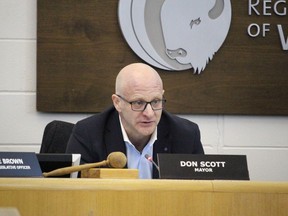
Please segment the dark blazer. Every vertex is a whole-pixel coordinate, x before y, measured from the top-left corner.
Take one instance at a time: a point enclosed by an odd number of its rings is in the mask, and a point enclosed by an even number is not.
[[[102,161],[107,159],[107,157],[111,152],[120,151],[126,154],[126,147],[123,138],[120,125],[118,113],[113,106],[103,112],[89,117],[78,122],[76,124],[70,137],[66,151],[66,153],[81,153],[81,163],[89,163]],[[190,121],[171,114],[163,110],[161,118],[158,125],[157,138],[153,146],[153,159],[157,164],[157,153],[174,153],[197,154],[205,154],[200,139],[200,132],[197,124]],[[157,169],[153,169],[153,178],[159,178]]]

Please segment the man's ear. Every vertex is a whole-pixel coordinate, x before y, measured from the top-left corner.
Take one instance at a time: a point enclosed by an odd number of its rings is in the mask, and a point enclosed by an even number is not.
[[[115,94],[113,94],[111,98],[112,98],[112,99],[113,104],[115,108],[119,113],[121,111],[120,102],[120,101],[119,97]]]

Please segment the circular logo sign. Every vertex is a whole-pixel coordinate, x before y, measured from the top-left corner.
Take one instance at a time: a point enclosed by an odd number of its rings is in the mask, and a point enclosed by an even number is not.
[[[142,59],[149,64],[161,69],[175,71],[179,71],[193,68],[194,73],[200,74],[222,45],[228,33],[231,21],[231,5],[230,0],[119,0],[118,12],[120,27],[127,42],[133,51]]]

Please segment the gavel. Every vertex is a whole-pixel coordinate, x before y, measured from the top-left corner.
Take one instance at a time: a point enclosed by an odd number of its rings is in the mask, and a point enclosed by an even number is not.
[[[44,172],[42,175],[45,177],[56,176],[60,176],[87,169],[98,167],[102,167],[119,168],[124,168],[127,162],[127,159],[124,153],[120,152],[113,152],[108,155],[107,160],[101,161],[103,162],[89,163],[76,166],[72,166],[61,168],[48,172]]]

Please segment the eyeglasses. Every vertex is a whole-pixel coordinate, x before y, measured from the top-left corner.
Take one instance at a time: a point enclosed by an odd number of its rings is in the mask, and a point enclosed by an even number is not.
[[[116,95],[124,101],[130,104],[133,111],[141,112],[145,110],[148,104],[150,104],[151,107],[154,111],[163,109],[164,107],[165,102],[166,104],[166,99],[155,99],[149,102],[143,101],[144,100],[130,101],[126,100],[125,98],[117,94]]]

